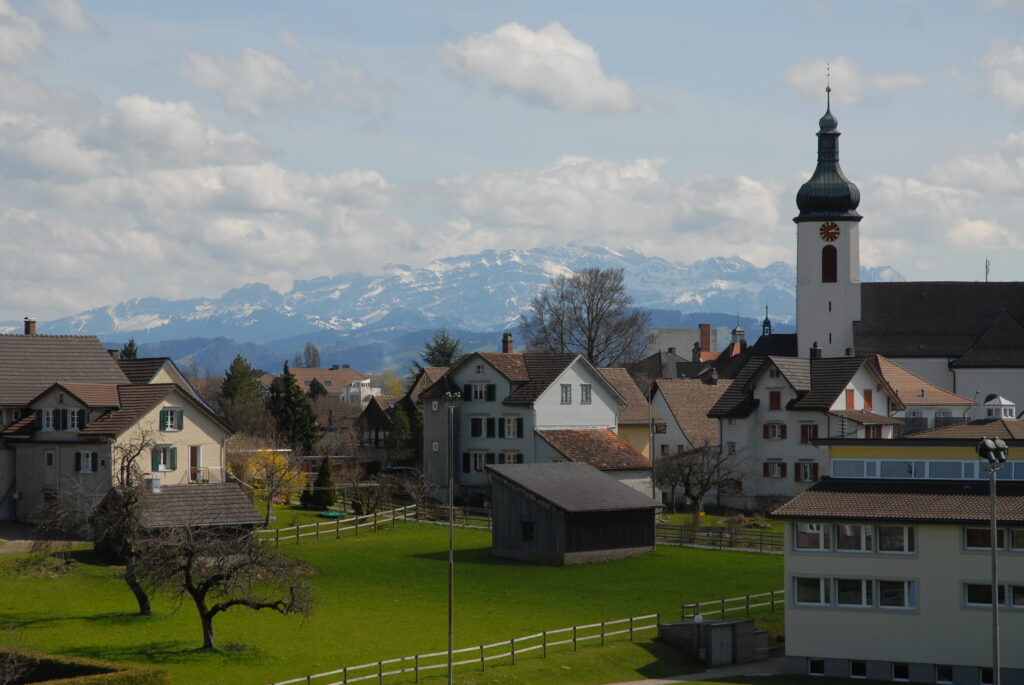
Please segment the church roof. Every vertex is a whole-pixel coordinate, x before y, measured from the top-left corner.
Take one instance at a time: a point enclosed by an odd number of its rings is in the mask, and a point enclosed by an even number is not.
[[[794,221],[818,221],[828,219],[860,221],[861,216],[855,211],[860,201],[860,195],[858,187],[844,175],[839,164],[837,121],[829,108],[819,122],[818,143],[818,159],[817,166],[811,178],[799,188],[796,200],[800,213]]]
[[[755,357],[765,357],[769,356],[792,357],[797,356],[797,337],[796,333],[786,334],[773,333],[769,335],[762,335],[755,343],[736,355],[721,355],[714,365],[720,378],[737,378],[741,370],[746,366],[748,361]]]
[[[1024,366],[1024,341],[1020,324],[1024,319],[1024,282],[949,282],[861,283],[862,316],[860,322],[854,322],[854,343],[857,354],[880,354],[890,357],[939,357],[956,358],[965,357],[962,366]]]

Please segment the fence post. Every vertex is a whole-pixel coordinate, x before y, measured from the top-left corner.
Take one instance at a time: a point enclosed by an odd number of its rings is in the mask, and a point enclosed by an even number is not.
[[[413,658],[415,659],[414,664],[414,668],[415,678],[414,682],[419,683],[419,655],[417,655]]]
[[[656,615],[657,627],[657,637],[660,638],[662,633],[661,626],[660,613],[659,611]]]
[[[311,675],[307,675],[306,680],[307,685],[310,685],[311,681]]]
[[[603,620],[601,623],[601,645],[605,645],[605,623]]]
[[[395,525],[395,521],[396,517],[394,507],[391,512],[391,518],[392,528],[394,528],[396,524]]]
[[[320,524],[319,520],[316,522],[315,535],[315,540],[319,541]]]
[[[746,616],[750,617],[750,594],[746,594]]]
[[[295,526],[295,538],[296,544],[299,544],[300,540],[299,526]]]
[[[485,657],[485,646],[480,644],[480,657],[482,670],[484,671],[486,670]]]
[[[355,535],[358,536],[359,525],[360,521],[360,517],[357,516],[355,520]]]
[[[573,625],[573,652],[577,651],[577,627]]]
[[[377,532],[378,526],[378,512],[374,510],[373,517],[373,528],[374,532]]]
[[[340,538],[340,520],[341,522],[340,516],[336,521],[336,539]]]
[[[278,527],[275,532],[275,547],[279,547],[280,535],[280,530]]]
[[[542,658],[546,658],[547,654],[547,631],[543,631],[543,645]]]
[[[348,685],[348,667],[346,666],[347,667],[343,667],[343,681],[344,685]]]
[[[679,533],[679,544],[682,545],[683,543],[683,526],[678,527]]]
[[[634,621],[633,617],[630,617],[629,622],[629,629],[630,641],[633,642],[634,640]]]
[[[516,660],[515,643],[515,638],[512,638],[511,643],[511,647],[512,665],[515,665]]]
[[[383,684],[383,672],[382,661],[378,661],[378,679],[379,685]]]
[[[721,615],[724,620],[727,616],[726,611],[726,599],[722,597],[721,602]]]

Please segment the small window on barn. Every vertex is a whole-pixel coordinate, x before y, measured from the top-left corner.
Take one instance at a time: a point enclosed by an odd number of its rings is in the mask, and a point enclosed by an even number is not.
[[[535,521],[521,521],[522,529],[522,542],[534,542],[535,536]]]

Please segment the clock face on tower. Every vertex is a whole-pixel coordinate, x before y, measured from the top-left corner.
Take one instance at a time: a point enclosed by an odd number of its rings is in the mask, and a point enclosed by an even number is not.
[[[838,225],[830,221],[821,225],[819,232],[821,239],[828,242],[833,242],[840,236],[840,230]]]

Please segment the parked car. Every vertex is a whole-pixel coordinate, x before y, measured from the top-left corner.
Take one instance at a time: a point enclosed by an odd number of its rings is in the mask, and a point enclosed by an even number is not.
[[[390,475],[402,479],[422,479],[424,474],[418,469],[413,467],[403,466],[386,466],[379,469],[378,476]]]

